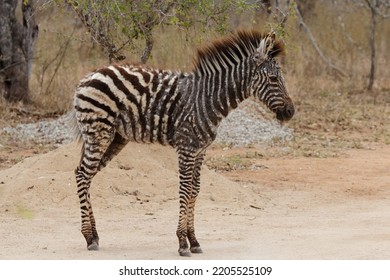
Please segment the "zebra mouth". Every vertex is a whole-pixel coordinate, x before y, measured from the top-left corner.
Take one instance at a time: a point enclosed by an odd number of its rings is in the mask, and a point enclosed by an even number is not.
[[[294,106],[289,104],[282,108],[277,109],[276,112],[276,118],[280,121],[284,122],[285,121],[289,121],[293,116],[295,112]]]

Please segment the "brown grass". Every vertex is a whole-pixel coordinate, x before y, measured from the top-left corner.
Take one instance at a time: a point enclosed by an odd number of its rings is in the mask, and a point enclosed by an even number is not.
[[[287,50],[287,55],[283,62],[288,87],[297,109],[297,113],[288,125],[294,129],[295,137],[291,142],[285,143],[276,140],[264,152],[263,156],[312,156],[317,157],[338,156],[344,149],[355,148],[367,148],[373,143],[390,144],[390,84],[389,51],[390,37],[381,34],[389,34],[390,28],[387,20],[379,20],[377,39],[377,70],[374,91],[370,92],[365,91],[369,68],[369,14],[364,10],[358,10],[345,16],[344,21],[347,29],[356,44],[351,43],[337,24],[337,14],[333,13],[329,5],[321,2],[305,20],[312,30],[325,54],[336,64],[347,72],[348,76],[342,80],[336,79],[315,52],[306,35],[297,25],[293,14],[286,25],[286,34],[284,38]],[[108,63],[98,46],[91,42],[86,31],[77,20],[71,11],[52,6],[38,11],[40,30],[30,84],[32,104],[8,104],[0,100],[0,126],[21,122],[35,121],[40,118],[53,116],[63,113],[70,108],[74,89],[81,78],[88,72]],[[186,71],[192,68],[196,48],[218,36],[195,30],[186,32],[166,27],[154,30],[155,44],[149,64],[155,67]],[[231,23],[232,29],[252,26],[254,29],[263,30],[276,25],[271,18],[251,18],[252,14],[248,17],[232,16]],[[128,50],[127,61],[137,62],[139,57],[136,50]]]
[[[369,57],[369,13],[363,9],[356,9],[354,13],[344,13],[343,19],[347,30],[353,42],[347,39],[341,28],[337,28],[339,22],[331,4],[322,2],[316,4],[312,14],[308,14],[305,19],[315,36],[324,53],[338,66],[344,69],[349,76],[342,80],[335,79],[325,64],[320,59],[304,33],[297,25],[293,13],[286,25],[284,39],[287,50],[287,55],[283,62],[285,71],[289,74],[289,81],[298,92],[310,92],[314,98],[323,92],[330,91],[339,92],[361,90],[367,85],[370,64]],[[40,27],[39,39],[36,49],[33,73],[30,86],[33,100],[49,111],[63,111],[69,107],[74,88],[82,77],[89,71],[109,63],[98,46],[92,43],[87,33],[71,10],[48,5],[38,13],[38,20]],[[155,67],[186,71],[192,68],[196,48],[220,36],[214,33],[204,33],[194,29],[187,32],[168,27],[161,27],[154,31],[155,43],[152,55],[148,63]],[[387,50],[390,42],[390,37],[381,35],[390,32],[390,27],[385,20],[379,20],[378,24],[377,45],[377,72],[376,89],[390,88],[390,69],[387,64],[390,58],[390,54]],[[231,15],[231,29],[242,28],[253,28],[260,31],[265,31],[276,24],[273,19],[259,16],[249,12],[247,16]],[[139,62],[139,50],[129,49],[126,54],[128,62]]]

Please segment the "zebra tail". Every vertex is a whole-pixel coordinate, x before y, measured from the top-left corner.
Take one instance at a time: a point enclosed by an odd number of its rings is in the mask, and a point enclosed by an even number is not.
[[[76,113],[75,109],[71,109],[73,110],[69,111],[66,117],[66,121],[68,125],[69,130],[73,140],[77,142],[78,143],[83,142],[82,135],[82,134],[77,123]]]

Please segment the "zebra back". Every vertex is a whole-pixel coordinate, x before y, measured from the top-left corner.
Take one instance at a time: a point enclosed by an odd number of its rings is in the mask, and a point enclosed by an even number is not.
[[[125,65],[113,65],[96,70],[83,79],[77,88],[74,103],[75,113],[82,135],[87,135],[90,131],[98,128],[102,131],[109,131],[114,130],[124,138],[135,141],[140,142],[167,144],[170,140],[169,136],[173,130],[176,118],[175,118],[181,96],[181,92],[177,90],[178,82],[186,77],[184,73],[145,68],[139,66]]]

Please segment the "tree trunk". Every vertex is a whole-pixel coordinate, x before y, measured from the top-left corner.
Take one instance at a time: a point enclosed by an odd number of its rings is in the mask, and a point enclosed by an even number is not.
[[[2,0],[0,7],[0,94],[9,101],[29,101],[28,83],[31,72],[34,46],[38,35],[38,27],[34,20],[33,7],[33,0],[22,1],[23,24],[19,23],[16,18],[15,13],[18,0]]]
[[[376,22],[377,10],[377,1],[374,0],[374,1],[370,3],[371,16],[370,31],[370,39],[371,59],[371,63],[369,76],[369,80],[367,88],[367,90],[371,91],[373,87],[375,75],[376,50],[375,45]]]

